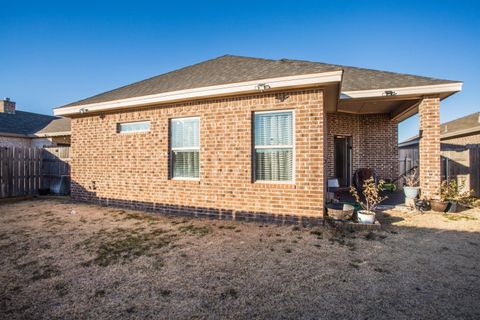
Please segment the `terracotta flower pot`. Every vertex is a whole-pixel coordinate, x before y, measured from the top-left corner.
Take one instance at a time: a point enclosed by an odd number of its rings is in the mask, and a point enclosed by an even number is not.
[[[431,200],[430,202],[431,208],[433,211],[440,212],[445,212],[447,208],[449,203],[448,201],[436,200]]]

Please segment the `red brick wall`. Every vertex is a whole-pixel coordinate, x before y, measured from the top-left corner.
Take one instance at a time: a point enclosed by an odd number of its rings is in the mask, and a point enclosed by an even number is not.
[[[353,172],[359,168],[374,168],[380,178],[396,178],[398,174],[398,127],[396,123],[390,120],[389,116],[384,114],[361,115],[342,113],[327,113],[327,120],[328,135],[327,139],[328,151],[327,173],[328,177],[335,177],[334,162],[334,135],[352,136],[352,160]]]
[[[103,117],[92,115],[72,119],[72,198],[80,200],[99,200],[103,203],[122,205],[132,200],[132,204],[173,212],[185,210],[196,212],[209,211],[217,213],[221,210],[276,214],[280,215],[323,216],[324,184],[323,161],[325,119],[322,90],[318,89],[311,90],[289,92],[289,98],[282,103],[273,93],[167,105],[140,110],[107,114]],[[290,109],[295,110],[295,146],[296,180],[294,184],[252,183],[252,111]],[[169,180],[169,134],[169,120],[174,117],[200,116],[200,168],[200,181]],[[149,133],[117,134],[117,123],[135,120],[151,120],[151,129]]]
[[[440,147],[440,98],[437,96],[431,96],[423,99],[419,106],[420,130],[422,134],[419,144],[419,164],[420,168],[419,173],[421,198],[431,199],[438,198],[440,194],[441,174]]]

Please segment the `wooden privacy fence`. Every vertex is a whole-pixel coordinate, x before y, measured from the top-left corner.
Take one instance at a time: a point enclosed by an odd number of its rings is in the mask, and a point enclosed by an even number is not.
[[[58,187],[60,185],[69,183],[70,170],[69,159],[69,153],[70,147],[40,148],[25,148],[9,147],[11,148],[0,147],[0,198],[24,196],[37,194],[42,191],[48,192],[55,188],[61,191],[66,190]]]
[[[465,191],[473,189],[476,195],[480,196],[480,144],[470,144],[465,146],[453,145],[442,143],[441,158],[441,179],[449,181],[453,179],[456,179],[458,183],[464,185]],[[410,148],[403,148],[399,150],[399,173],[402,174],[414,167],[419,165],[419,161],[418,146],[413,146]],[[403,186],[403,180],[401,179],[398,185]]]
[[[42,150],[38,148],[0,148],[0,198],[29,195],[38,193],[41,186],[41,156]]]
[[[442,180],[449,180],[456,179],[459,186],[463,185],[465,191],[474,190],[476,196],[480,196],[480,145],[467,145],[467,147],[442,151],[442,162],[441,164]]]
[[[68,194],[70,185],[70,147],[44,147],[42,154],[42,189],[47,189],[56,194]]]
[[[410,172],[414,167],[418,168],[419,164],[419,160],[418,149],[400,149],[399,152],[399,175],[403,175]],[[403,187],[405,181],[404,177],[401,177],[398,181],[398,185],[399,187]]]

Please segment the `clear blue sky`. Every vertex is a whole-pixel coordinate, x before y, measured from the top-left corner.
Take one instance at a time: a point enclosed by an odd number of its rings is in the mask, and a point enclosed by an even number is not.
[[[0,1],[2,15],[0,26],[1,49],[0,54],[0,96],[10,96],[21,110],[51,114],[53,108],[107,90],[207,59],[226,54],[232,54],[270,58],[291,58],[358,66],[464,81],[464,91],[444,101],[441,111],[441,121],[447,121],[480,110],[478,94],[480,90],[480,1],[236,1],[170,1],[166,2],[122,1]],[[400,139],[416,134],[418,119],[413,118],[400,124]]]

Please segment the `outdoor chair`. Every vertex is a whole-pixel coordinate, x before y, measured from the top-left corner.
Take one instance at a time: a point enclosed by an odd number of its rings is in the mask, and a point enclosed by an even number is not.
[[[360,168],[355,171],[354,176],[353,183],[357,190],[362,191],[364,182],[366,180],[373,176],[376,185],[378,182],[378,178],[376,173],[374,169],[368,168]]]

